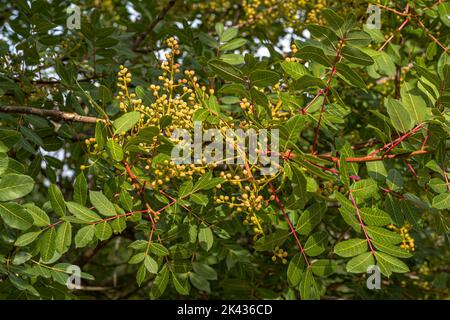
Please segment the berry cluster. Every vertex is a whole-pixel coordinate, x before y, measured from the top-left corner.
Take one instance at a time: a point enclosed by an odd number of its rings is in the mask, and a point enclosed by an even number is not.
[[[415,251],[415,240],[409,235],[409,231],[410,231],[412,227],[411,227],[410,223],[406,222],[405,225],[399,228],[393,225],[392,224],[388,226],[388,228],[398,233],[402,236],[402,244],[399,246],[409,252],[412,251]]]

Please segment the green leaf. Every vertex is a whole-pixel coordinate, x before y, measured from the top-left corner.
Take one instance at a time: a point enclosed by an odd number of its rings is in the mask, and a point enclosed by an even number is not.
[[[374,64],[374,61],[370,56],[354,46],[348,45],[342,49],[342,53],[343,57],[347,59],[350,62],[358,65],[367,66]]]
[[[169,255],[169,250],[163,246],[164,245],[157,243],[153,243],[153,241],[150,245],[150,251],[157,255],[158,256],[165,256]]]
[[[153,282],[150,292],[150,297],[153,299],[159,298],[164,292],[166,289],[169,279],[170,274],[168,269],[166,265],[164,265],[158,274]]]
[[[6,153],[0,152],[0,175],[1,177],[6,170],[7,170],[8,166],[9,159]]]
[[[277,83],[280,78],[280,76],[277,72],[266,70],[255,70],[250,73],[249,77],[252,84],[253,85],[257,87],[262,87],[271,86]]]
[[[49,225],[50,224],[50,220],[46,212],[41,209],[35,205],[30,203],[23,206],[26,210],[32,217],[34,221],[34,225],[38,227],[44,227]]]
[[[338,64],[336,68],[337,71],[339,76],[350,85],[361,88],[365,90],[366,88],[366,84],[363,79],[359,76],[360,75],[351,69],[351,68],[344,64]]]
[[[210,285],[208,281],[195,273],[192,272],[189,274],[189,278],[192,284],[199,290],[204,291],[208,293],[210,292]]]
[[[319,255],[325,251],[325,247],[327,243],[328,236],[326,232],[322,231],[321,231],[311,235],[307,240],[304,247],[304,250],[306,254],[312,257]]]
[[[91,202],[101,215],[110,217],[116,215],[116,211],[112,202],[110,202],[108,198],[104,196],[102,192],[98,191],[89,191],[89,195],[90,199]]]
[[[137,273],[136,274],[136,281],[139,287],[141,286],[145,279],[147,275],[147,270],[144,264],[142,264],[138,269]]]
[[[220,49],[223,51],[234,50],[243,46],[247,43],[247,40],[243,38],[236,38],[232,40],[221,46]]]
[[[82,221],[87,223],[94,222],[101,220],[100,216],[99,216],[93,211],[75,202],[66,202],[67,206],[70,212]]]
[[[190,200],[200,205],[205,206],[208,204],[208,200],[209,200],[207,196],[203,194],[197,193],[190,195]]]
[[[175,288],[178,293],[182,295],[188,295],[190,290],[190,287],[187,276],[185,275],[181,275],[173,273],[172,274],[172,281]]]
[[[291,77],[295,80],[297,80],[303,76],[304,75],[309,73],[305,67],[305,66],[300,63],[291,61],[284,61],[280,64],[282,68],[290,77]]]
[[[335,245],[334,252],[338,255],[342,257],[351,257],[362,254],[368,250],[368,247],[367,240],[363,239],[351,239],[343,241]]]
[[[140,120],[141,116],[141,114],[137,111],[133,111],[124,114],[113,122],[114,132],[114,134],[123,134],[123,133],[128,131],[134,127],[136,123]]]
[[[439,4],[437,8],[438,8],[439,15],[442,22],[448,27],[450,27],[450,4],[445,2],[443,2]]]
[[[199,230],[198,237],[199,243],[202,248],[206,251],[208,251],[210,250],[212,246],[214,241],[213,234],[210,228],[208,227],[201,227]]]
[[[324,259],[321,259],[314,261],[312,265],[311,264],[311,269],[314,275],[326,277],[333,273],[334,273],[337,268],[337,264],[335,261],[331,260]]]
[[[432,178],[428,183],[428,185],[432,188],[434,192],[439,193],[443,193],[447,192],[447,183],[441,179],[437,178]]]
[[[395,169],[390,169],[387,176],[386,183],[389,189],[396,191],[398,191],[402,189],[403,187],[403,178],[399,171],[398,171]]]
[[[160,120],[159,125],[161,129],[162,129],[166,128],[172,124],[172,117],[168,115],[165,115],[160,118]]]
[[[76,178],[74,182],[74,193],[73,197],[75,201],[82,205],[85,205],[87,200],[87,182],[85,177],[83,173],[80,173]]]
[[[39,244],[40,255],[42,260],[47,261],[51,260],[54,254],[55,254],[56,240],[56,232],[55,227],[52,227],[45,231],[40,239]]]
[[[88,243],[92,241],[95,233],[95,225],[87,225],[79,230],[75,236],[75,240],[76,248],[85,247]]]
[[[376,255],[377,262],[381,272],[385,275],[389,277],[392,272],[400,273],[404,273],[409,271],[409,269],[407,265],[397,258],[391,256],[385,253],[381,252],[377,252]]]
[[[425,68],[417,64],[415,64],[414,67],[420,76],[421,76],[428,80],[429,82],[437,87],[441,86],[440,85],[440,81],[439,77],[435,74],[428,70],[428,68]]]
[[[21,134],[18,132],[14,130],[0,128],[0,152],[6,152],[10,150],[13,146],[19,142],[21,138]]]
[[[300,47],[296,55],[302,58],[302,59],[306,59],[311,60],[325,66],[331,66],[331,63],[329,58],[327,57],[322,49],[310,45],[307,45]]]
[[[372,240],[372,244],[373,244],[375,248],[390,255],[397,257],[403,258],[407,258],[412,257],[412,254],[407,251],[406,250],[396,246],[394,246],[390,244],[379,242]]]
[[[344,22],[345,22],[343,18],[334,11],[330,9],[327,8],[323,10],[322,9],[321,13],[327,22],[327,23],[331,28],[334,32],[336,32],[339,37],[343,37],[345,35]]]
[[[433,198],[432,202],[432,206],[437,209],[440,210],[449,209],[450,207],[450,192],[446,192],[438,195]]]
[[[216,23],[215,26],[215,30],[217,34],[219,37],[220,38],[224,31],[224,25],[221,23]]]
[[[336,199],[338,200],[341,206],[339,209],[339,211],[345,222],[350,226],[356,231],[360,231],[361,227],[358,219],[356,215],[356,211],[352,204],[350,200],[340,193],[339,192],[335,192],[334,194]]]
[[[372,42],[372,38],[370,34],[364,31],[358,30],[353,30],[348,33],[348,34],[346,38],[346,43],[356,46],[362,46],[364,47],[368,45]]]
[[[231,65],[239,65],[245,63],[244,57],[242,55],[238,54],[222,54],[219,59]]]
[[[307,25],[307,28],[310,32],[313,37],[320,40],[324,44],[328,47],[335,49],[338,38],[334,31],[330,29],[331,28],[325,26],[317,25],[311,24],[313,25]]]
[[[412,121],[414,125],[421,123],[431,117],[431,109],[427,108],[427,105],[422,93],[417,87],[406,81],[401,87],[401,100],[403,105],[410,115]]]
[[[319,293],[319,289],[315,280],[312,272],[310,268],[307,268],[306,272],[304,274],[300,283],[299,288],[300,295],[302,300],[313,300],[318,299],[320,295]]]
[[[108,222],[104,221],[106,222],[102,222],[95,225],[95,234],[98,239],[102,241],[109,239],[112,235],[112,229]]]
[[[72,227],[70,223],[66,221],[65,220],[58,228],[56,234],[55,245],[55,249],[58,253],[62,254],[67,251],[71,244],[72,238]]]
[[[114,234],[120,233],[126,229],[126,222],[125,217],[115,218],[111,223],[111,226],[113,230]]]
[[[389,244],[397,244],[403,241],[401,235],[391,231],[389,231],[383,228],[374,226],[366,226],[366,230],[369,237],[379,242]]]
[[[400,101],[389,98],[385,98],[385,105],[391,121],[394,128],[400,132],[404,133],[412,129],[413,125],[412,118],[411,120],[410,114]]]
[[[99,90],[99,96],[104,105],[112,101],[113,96],[110,89],[104,85],[100,85]]]
[[[362,219],[366,224],[374,226],[384,226],[388,224],[392,223],[392,221],[390,217],[387,213],[382,210],[378,208],[370,208],[364,207],[366,208],[361,208],[359,209]]]
[[[13,259],[12,262],[13,265],[20,265],[24,263],[29,260],[32,256],[30,253],[24,251],[20,251],[15,254]]]
[[[34,185],[34,181],[31,177],[24,175],[12,173],[8,173],[10,174],[3,175],[0,180],[0,201],[5,201],[14,200],[22,197],[30,193],[33,189]]]
[[[291,260],[288,266],[287,271],[287,278],[290,285],[295,287],[299,284],[306,269],[306,263],[302,254],[298,253],[291,259]]]
[[[96,124],[95,133],[95,141],[99,149],[103,149],[106,141],[107,133],[107,128],[105,123],[101,122],[97,122]]]
[[[375,261],[372,252],[367,252],[359,255],[353,258],[347,262],[346,267],[347,272],[356,273],[366,273],[368,268],[369,267],[375,265]]]
[[[144,261],[144,265],[147,270],[151,273],[153,274],[157,274],[158,272],[158,265],[156,261],[152,258],[150,256],[146,255]]]
[[[220,41],[225,42],[227,42],[231,40],[237,36],[238,34],[238,28],[229,28],[225,30],[224,31],[220,37]]]
[[[33,222],[33,218],[23,207],[16,203],[8,202],[10,203],[0,203],[0,215],[6,224],[12,228],[22,230],[26,230],[32,226]]]
[[[192,265],[193,269],[198,275],[207,280],[217,280],[217,273],[213,268],[206,264],[197,262],[193,262]]]
[[[318,202],[310,206],[301,214],[296,227],[297,232],[302,235],[306,235],[310,234],[313,229],[318,225],[324,216],[325,212],[326,212],[327,208],[326,204],[322,202]]]
[[[285,230],[276,230],[276,231],[270,234],[264,236],[258,239],[255,244],[254,247],[256,251],[270,251],[274,250],[275,247],[280,246],[284,243],[285,240],[289,237],[289,233]]]
[[[280,134],[280,146],[281,150],[291,149],[296,146],[296,142],[297,142],[300,136],[301,131],[303,130],[305,126],[306,118],[300,115],[296,115],[292,117],[285,123],[280,127],[279,136]]]
[[[55,184],[51,184],[49,187],[48,192],[50,201],[53,209],[57,215],[61,217],[66,215],[66,207],[63,195],[60,189]]]
[[[132,256],[128,262],[130,264],[137,264],[143,262],[146,256],[146,254],[145,252],[141,252]]]
[[[205,173],[207,174],[202,175],[200,179],[195,184],[190,192],[194,193],[200,190],[208,190],[214,188],[215,186],[224,182],[224,178],[213,178],[212,173],[210,172]]]
[[[17,239],[14,244],[14,245],[18,247],[22,247],[27,245],[31,243],[37,239],[37,237],[43,232],[40,230],[38,231],[30,232],[23,234],[17,238]]]
[[[128,211],[132,211],[133,207],[133,200],[131,196],[128,192],[127,190],[123,189],[120,194],[119,200],[124,209]]]
[[[231,81],[233,82],[244,83],[243,75],[241,71],[233,66],[223,61],[219,60],[215,59],[217,60],[212,60],[208,62],[208,64],[209,68],[213,71],[220,77],[225,80]]]
[[[154,126],[150,126],[150,127],[141,128],[137,134],[130,139],[126,141],[125,145],[126,145],[125,149],[127,149],[132,146],[137,145],[141,143],[148,143],[152,141],[154,137],[159,135],[160,131],[159,127]],[[168,118],[165,119],[169,120]]]
[[[292,176],[291,178],[293,191],[292,195],[294,198],[292,202],[288,206],[288,208],[303,209],[308,199],[306,187],[307,183],[304,175],[302,171],[298,165],[292,163],[291,166],[292,172]]]
[[[353,196],[356,198],[361,199],[366,199],[374,197],[376,197],[378,193],[378,189],[377,184],[373,179],[369,178],[370,179],[364,179],[354,182],[351,187]]]
[[[111,139],[110,138],[107,142],[107,149],[108,153],[112,159],[118,162],[122,160],[123,158],[123,150],[121,146],[118,143]]]

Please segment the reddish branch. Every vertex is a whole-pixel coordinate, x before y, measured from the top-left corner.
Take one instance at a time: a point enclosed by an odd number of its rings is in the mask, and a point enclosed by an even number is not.
[[[346,162],[364,162],[381,161],[389,159],[404,158],[408,158],[414,156],[434,153],[434,151],[430,150],[418,150],[416,151],[408,152],[404,153],[388,155],[384,156],[371,156],[355,157],[351,157],[345,158]],[[319,155],[316,157],[334,162],[339,162],[339,158],[337,157],[332,156],[328,154],[322,154],[324,155]]]
[[[380,4],[376,4],[381,8],[394,13],[399,16],[403,17],[407,17],[403,22],[401,26],[396,30],[400,32],[409,21],[418,24],[429,38],[443,49],[448,55],[449,49],[440,42],[428,29],[419,18],[420,14],[411,14],[409,10],[409,3],[403,13],[399,11]],[[393,39],[393,34],[382,46],[379,50],[382,51],[387,44]],[[439,4],[444,1],[440,0],[429,7],[425,10],[428,10]]]
[[[317,124],[315,133],[313,145],[312,150],[314,154],[317,145],[317,141],[322,120],[324,111],[325,111],[325,106],[331,85],[332,80],[334,75],[336,72],[336,67],[341,57],[341,51],[344,44],[343,40],[336,53],[336,55],[330,74],[328,79],[326,88],[323,92],[323,96],[324,95],[321,107],[321,112],[319,116],[318,124]]]
[[[390,41],[394,38],[394,34],[392,34],[384,43],[379,49],[379,51],[383,51],[383,50]],[[396,31],[399,32],[406,26],[409,21],[409,18],[407,17]],[[408,16],[410,7],[409,4],[407,4],[405,10],[402,15],[403,16]],[[395,9],[394,11],[396,11]]]
[[[299,239],[296,231],[289,217],[286,213],[284,209],[276,191],[271,182],[269,182],[269,186],[275,198],[277,204],[288,224],[292,234],[293,234],[295,238],[300,251],[303,256],[308,267],[309,269],[310,265],[310,264],[308,259],[304,251],[304,249]]]
[[[375,155],[381,151],[387,148],[389,149],[383,154],[385,155],[407,138],[412,135],[418,132],[423,126],[423,124],[419,124],[411,130],[393,141],[390,143],[384,145],[384,146],[369,154],[371,156]]]
[[[349,196],[353,206],[356,212],[359,222],[360,225],[364,234],[370,249],[373,255],[376,256],[376,254],[374,250],[370,239],[366,231],[366,229],[361,217],[360,212],[352,193],[352,191],[350,188]]]

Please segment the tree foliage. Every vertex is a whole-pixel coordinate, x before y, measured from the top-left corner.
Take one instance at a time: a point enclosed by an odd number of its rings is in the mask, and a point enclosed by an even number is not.
[[[202,1],[184,0],[152,1],[17,1],[0,1],[0,288],[0,297],[9,299],[148,298],[308,299],[331,298],[448,298],[448,246],[450,195],[449,173],[450,69],[450,4],[444,1],[368,1],[380,9],[381,30],[367,26],[367,1],[249,1],[227,0]],[[208,163],[176,164],[171,157],[176,141],[171,134],[181,128],[193,134],[196,121],[202,121],[202,129],[279,129],[279,165],[273,175],[260,175],[261,164],[251,164],[244,154],[235,154],[244,164]],[[366,289],[367,270],[375,264],[382,273],[382,290]],[[73,266],[81,267],[81,290],[72,290],[66,286]],[[80,29],[67,27],[76,7],[80,9]]]

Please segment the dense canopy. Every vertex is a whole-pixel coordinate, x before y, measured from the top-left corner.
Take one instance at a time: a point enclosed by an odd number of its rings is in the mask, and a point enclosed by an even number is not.
[[[450,185],[449,181],[450,87],[450,2],[439,0],[390,1],[216,0],[86,1],[0,0],[0,299],[313,299],[448,299]],[[179,146],[180,132],[197,137],[215,132],[221,141],[237,130],[266,134],[252,146],[242,148],[233,135],[226,143],[237,150],[228,161],[218,159],[217,149],[207,157],[205,140],[192,142],[205,152],[191,162],[174,159],[174,149]],[[246,152],[254,152],[259,160],[255,161]]]

